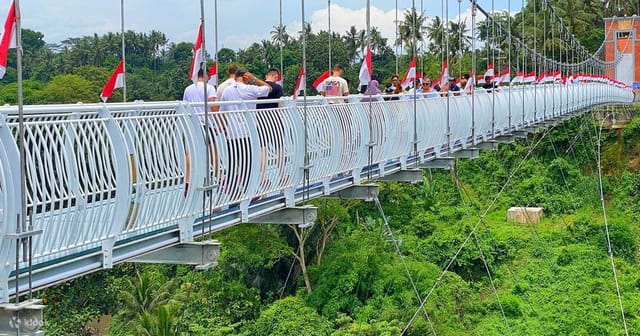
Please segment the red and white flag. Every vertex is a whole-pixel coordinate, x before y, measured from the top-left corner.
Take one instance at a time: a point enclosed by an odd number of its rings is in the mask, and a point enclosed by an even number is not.
[[[124,69],[122,59],[120,61],[110,77],[106,83],[100,95],[101,99],[106,102],[113,92],[114,88],[119,88],[124,86],[125,80]]]
[[[496,85],[500,85],[502,83],[509,83],[511,79],[510,76],[510,69],[508,68],[503,71],[503,72],[500,76],[495,78],[497,78],[495,82],[496,82]]]
[[[489,77],[493,80],[495,75],[494,68],[494,66],[492,62],[490,65],[489,63],[487,70],[485,71],[484,78]]]
[[[559,70],[556,71],[551,73],[550,76],[554,77],[550,80],[557,82],[563,81],[562,80],[562,78],[561,71]]]
[[[401,82],[401,86],[404,87],[412,86],[414,81],[416,77],[416,60],[414,56],[411,61],[409,65],[408,69],[403,78]]]
[[[474,90],[476,77],[474,72],[472,72],[464,88],[463,87],[464,91],[468,94],[471,94],[473,91]]]
[[[217,64],[215,61],[210,67],[208,70],[208,83],[212,85],[217,86]]]
[[[441,84],[448,81],[449,74],[448,73],[448,60],[445,59],[444,63],[441,70],[441,76],[433,82],[432,83],[432,87],[434,87],[437,85],[443,85]]]
[[[523,83],[531,83],[535,82],[536,78],[536,75],[535,70],[524,75]]]
[[[360,81],[359,86],[361,87],[365,85],[368,85],[372,78],[372,62],[371,51],[369,47],[367,47],[365,51],[365,54],[364,59],[359,72],[359,79]]]
[[[485,77],[483,76],[478,76],[477,84],[482,85],[486,84]]]
[[[16,2],[12,1],[10,6],[9,11],[4,24],[4,28],[1,35],[0,40],[0,79],[3,78],[6,71],[8,56],[8,50],[11,48],[16,48],[16,18],[15,3]]]
[[[511,84],[515,84],[519,83],[519,84],[523,83],[524,79],[524,71],[520,71],[517,73],[517,77],[516,75],[511,82]]]
[[[293,99],[296,99],[298,94],[302,91],[305,90],[306,84],[306,77],[304,71],[304,70],[301,66],[297,77],[296,83],[293,94]]]
[[[203,61],[202,48],[202,25],[199,25],[198,32],[196,40],[194,44],[193,55],[190,71],[190,77],[193,82],[196,83],[198,78],[198,72],[200,68]]]
[[[327,70],[321,74],[313,83],[313,87],[319,92],[322,90],[321,86],[326,79],[330,77],[329,70]]]

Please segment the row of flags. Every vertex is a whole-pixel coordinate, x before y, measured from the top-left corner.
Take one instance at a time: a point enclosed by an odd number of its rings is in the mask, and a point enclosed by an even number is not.
[[[545,73],[536,76],[535,70],[527,73],[520,71],[512,80],[509,68],[503,70],[502,74],[496,74],[493,64],[489,64],[483,76],[476,78],[475,73],[471,73],[470,77],[463,89],[470,93],[476,84],[486,84],[487,78],[496,86],[503,83],[520,84],[559,82],[564,84],[576,82],[601,82],[624,88],[629,88],[628,84],[600,75],[594,75],[582,73],[563,77],[560,71]],[[0,35],[0,80],[4,75],[7,67],[8,49],[16,47],[16,16],[15,1],[12,1],[8,14],[4,23],[2,35]],[[114,89],[124,87],[125,83],[124,62],[120,61],[107,81],[100,95],[101,99],[105,102],[111,97]],[[192,62],[190,67],[189,76],[194,83],[198,81],[198,72],[204,60],[202,30],[202,24],[200,24],[194,45]],[[359,73],[360,86],[368,85],[372,79],[372,57],[371,50],[367,46]],[[401,82],[402,87],[411,87],[417,79],[421,80],[423,77],[422,73],[417,73],[416,58],[413,57]],[[433,86],[440,85],[449,80],[449,71],[448,62],[446,59],[442,66],[440,77],[431,82]],[[296,82],[293,97],[296,98],[298,93],[304,90],[306,86],[306,75],[301,67]],[[207,72],[210,84],[217,85],[217,64],[213,63]],[[330,71],[326,69],[313,83],[313,87],[320,91],[322,84],[330,75]],[[279,74],[277,81],[282,85],[282,74]],[[460,83],[461,79],[457,77],[456,84]]]

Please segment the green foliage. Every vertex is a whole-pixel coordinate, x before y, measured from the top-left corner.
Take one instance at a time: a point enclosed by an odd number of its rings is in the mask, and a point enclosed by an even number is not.
[[[321,336],[330,334],[331,326],[330,322],[325,318],[321,316],[312,308],[306,305],[303,299],[296,296],[291,296],[286,298],[276,301],[270,305],[268,309],[264,310],[253,326],[248,329],[247,335],[266,336],[290,336],[307,335],[312,336],[316,335]]]

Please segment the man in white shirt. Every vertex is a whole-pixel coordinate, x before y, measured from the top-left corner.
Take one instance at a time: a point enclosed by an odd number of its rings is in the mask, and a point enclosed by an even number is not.
[[[198,77],[196,82],[186,87],[183,94],[183,101],[190,103],[203,124],[205,124],[204,113],[205,92],[204,73],[203,69],[198,70]],[[218,157],[217,152],[213,143],[213,134],[215,134],[216,125],[209,119],[209,131],[211,135],[209,147],[209,152],[214,169],[217,173],[218,164]],[[185,150],[185,197],[188,191],[190,182],[190,154]],[[208,102],[216,102],[216,90],[214,86],[207,83],[206,86],[206,94]],[[219,106],[211,104],[209,107],[210,111],[214,112],[218,111]]]
[[[228,173],[228,180],[224,187],[227,194],[235,199],[243,199],[247,197],[246,191],[251,173],[252,162],[251,151],[252,146],[249,136],[249,131],[244,112],[245,105],[250,110],[256,110],[256,103],[246,103],[244,104],[240,101],[249,100],[255,100],[260,97],[266,97],[272,89],[270,85],[264,81],[257,78],[245,69],[240,68],[236,71],[235,76],[236,82],[224,89],[221,101],[232,101],[237,103],[221,105],[220,111],[226,112],[224,116],[227,139],[227,153],[229,162]],[[261,144],[254,144],[255,147]]]
[[[222,99],[222,94],[224,90],[227,87],[232,84],[235,83],[235,74],[238,69],[237,65],[233,64],[229,64],[227,72],[228,74],[228,78],[218,86],[217,95],[217,99],[220,100]]]
[[[196,82],[186,87],[183,94],[183,101],[191,103],[195,103],[193,107],[195,111],[200,113],[204,112],[204,107],[199,104],[204,104],[205,98],[204,100],[205,92],[204,73],[201,68],[198,72],[198,78]],[[214,86],[210,84],[206,84],[206,93],[208,102],[212,102],[216,101],[216,90]],[[217,106],[210,105],[210,111],[217,111]]]
[[[333,66],[332,72],[332,76],[329,77],[321,84],[319,93],[323,96],[328,97],[339,97],[348,96],[349,94],[348,84],[345,79],[341,77],[343,75],[344,69],[342,65],[338,63]],[[343,99],[328,99],[328,103],[342,103],[346,101]]]

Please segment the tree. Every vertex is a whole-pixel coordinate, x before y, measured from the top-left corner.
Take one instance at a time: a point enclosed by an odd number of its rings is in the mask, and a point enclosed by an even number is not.
[[[219,62],[228,63],[235,62],[237,57],[235,52],[231,49],[227,48],[221,48],[218,52],[218,54],[217,58]]]
[[[300,298],[296,296],[292,296],[274,302],[264,311],[249,330],[248,334],[259,336],[294,336],[303,335],[314,336],[329,335],[331,332],[331,323],[325,318],[319,315],[314,309],[310,307]]]
[[[415,46],[413,41],[420,42],[423,38],[422,28],[424,24],[425,18],[422,14],[418,14],[415,8],[405,11],[404,18],[399,27],[399,35],[395,45],[405,45],[406,50],[410,55],[414,55],[414,51],[417,47],[417,43]]]
[[[290,42],[291,37],[290,36],[286,30],[286,25],[276,25],[278,26],[274,26],[272,31],[271,32],[271,41],[275,46],[279,47],[283,47],[287,46]]]
[[[431,52],[435,54],[444,54],[444,44],[445,28],[443,23],[440,17],[436,16],[429,26],[426,27],[427,36],[431,42],[428,47]]]
[[[170,289],[173,285],[172,281],[165,279],[161,276],[148,271],[143,272],[137,272],[134,279],[128,278],[125,282],[125,289],[120,292],[120,299],[123,305],[123,314],[130,319],[134,319],[139,318],[145,314],[149,314],[168,301],[171,295]]]
[[[91,82],[77,75],[59,75],[55,77],[46,85],[38,96],[38,103],[46,104],[59,103],[74,103],[79,102],[92,103],[98,101],[101,89],[96,88]]]
[[[134,329],[136,334],[142,336],[175,336],[179,335],[178,330],[178,322],[180,314],[180,305],[174,301],[170,303],[158,306],[153,312],[144,312],[140,317],[139,323]]]
[[[349,30],[345,32],[345,34],[342,39],[347,50],[348,55],[350,63],[355,61],[360,43],[359,34],[355,26],[352,25]]]

